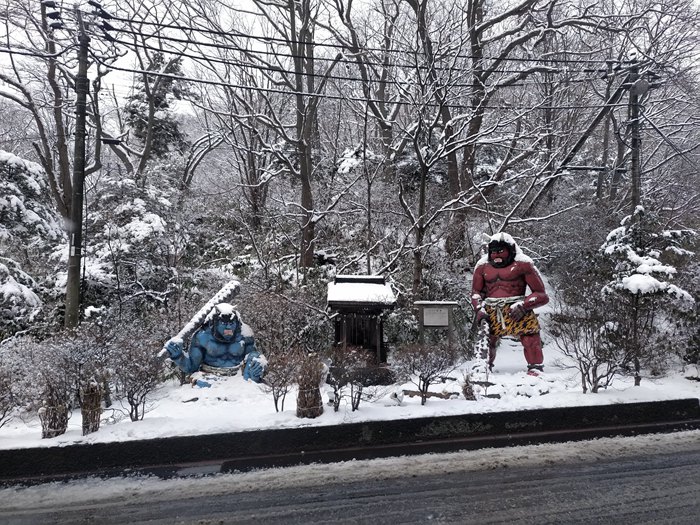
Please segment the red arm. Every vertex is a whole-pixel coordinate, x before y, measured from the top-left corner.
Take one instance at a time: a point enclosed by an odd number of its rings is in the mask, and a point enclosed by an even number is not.
[[[524,306],[527,310],[531,310],[537,307],[545,305],[549,302],[549,298],[545,290],[544,284],[539,274],[539,273],[533,265],[529,264],[527,269],[524,275],[527,286],[530,288],[531,293],[524,299]]]
[[[478,265],[474,270],[472,282],[472,296],[471,298],[472,306],[476,309],[480,300],[484,297],[484,284],[485,286],[483,271],[483,265]],[[478,296],[478,298],[474,297]]]

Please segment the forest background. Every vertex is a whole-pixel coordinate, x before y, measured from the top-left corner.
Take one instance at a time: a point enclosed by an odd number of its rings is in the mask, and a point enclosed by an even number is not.
[[[457,0],[304,0],[84,2],[75,6],[54,1],[4,0],[0,9],[2,36],[0,79],[0,363],[0,422],[20,407],[37,410],[60,391],[86,392],[86,386],[150,363],[158,369],[157,351],[233,275],[243,283],[236,304],[267,357],[326,352],[334,334],[326,302],[326,285],[337,274],[382,274],[397,294],[398,306],[385,320],[385,336],[390,346],[414,343],[418,335],[415,300],[452,300],[460,302],[459,339],[466,348],[471,272],[487,235],[506,230],[536,263],[558,296],[555,330],[580,361],[589,358],[615,365],[612,373],[659,374],[675,362],[699,362],[696,296],[700,285],[697,257],[700,118],[698,87],[699,11],[693,0]],[[81,224],[79,327],[65,321],[69,238],[75,216]],[[76,93],[83,89],[80,65],[88,76],[85,133],[76,124]],[[128,377],[111,387],[127,392]]]

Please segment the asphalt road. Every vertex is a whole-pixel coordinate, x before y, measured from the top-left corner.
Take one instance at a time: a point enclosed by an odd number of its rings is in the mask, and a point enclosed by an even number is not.
[[[481,451],[362,462],[322,465],[202,478],[150,481],[138,480],[82,481],[84,495],[77,497],[82,485],[53,484],[25,489],[0,491],[0,524],[148,523],[152,524],[275,523],[293,524],[330,523],[406,524],[411,523],[534,523],[540,524],[593,523],[635,524],[648,523],[696,524],[700,512],[700,432],[691,433],[681,450],[665,446],[662,437],[653,447],[637,445],[634,439],[601,441],[567,445],[518,447],[509,451]],[[601,446],[601,454],[588,454],[590,448]],[[110,490],[108,484],[124,484],[120,489]]]

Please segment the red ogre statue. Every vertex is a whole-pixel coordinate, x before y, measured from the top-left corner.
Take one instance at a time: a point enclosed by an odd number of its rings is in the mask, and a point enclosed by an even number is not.
[[[496,354],[496,349],[500,338],[507,335],[519,337],[523,347],[529,373],[534,375],[543,370],[543,355],[538,321],[533,309],[546,304],[549,300],[542,279],[532,260],[524,255],[511,236],[505,233],[500,233],[491,237],[488,246],[488,254],[481,258],[475,267],[472,284],[472,303],[475,309],[489,324],[489,339],[488,366],[492,369]],[[527,287],[531,291],[527,295]]]

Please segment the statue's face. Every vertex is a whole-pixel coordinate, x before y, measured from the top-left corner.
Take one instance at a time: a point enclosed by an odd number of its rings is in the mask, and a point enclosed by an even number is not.
[[[503,265],[508,259],[510,255],[510,251],[507,247],[503,247],[489,252],[489,259],[494,266]]]
[[[219,336],[225,339],[233,338],[237,327],[236,321],[227,319],[220,319],[217,323],[216,330]]]

